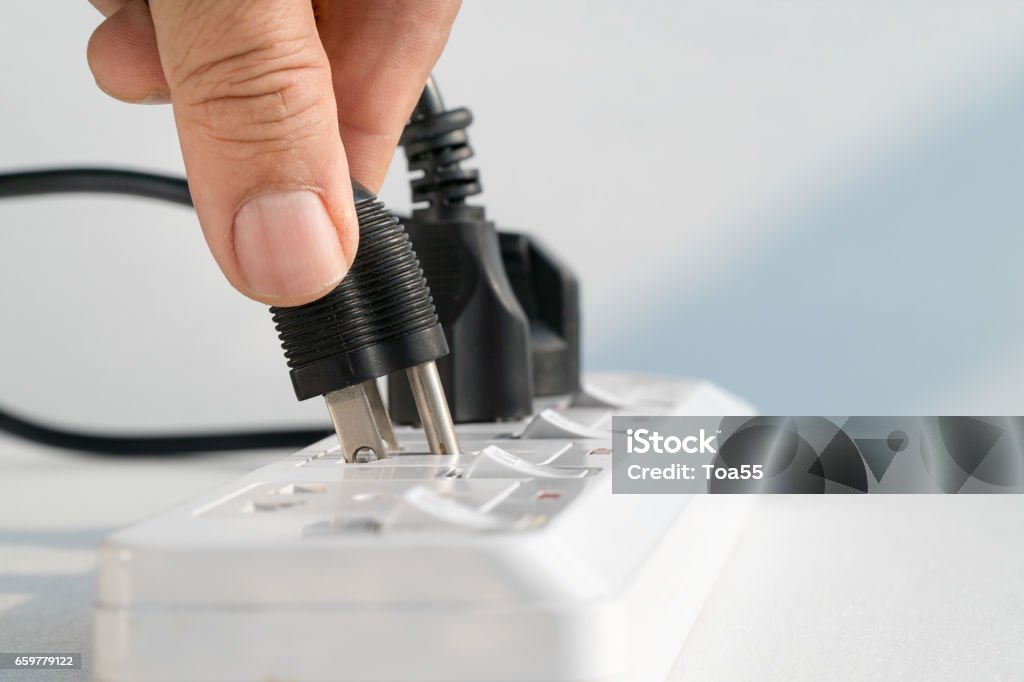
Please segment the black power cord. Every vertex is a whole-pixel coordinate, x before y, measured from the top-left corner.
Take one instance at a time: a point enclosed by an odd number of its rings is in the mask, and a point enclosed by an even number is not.
[[[120,435],[78,432],[33,421],[0,408],[0,431],[49,446],[102,455],[164,456],[227,451],[302,447],[328,434],[328,429],[290,429],[199,434],[154,434]],[[0,198],[73,193],[102,193],[146,197],[186,206],[193,205],[185,178],[126,170],[95,168],[65,168],[0,174]]]
[[[82,167],[75,168],[51,169],[0,174],[0,198],[73,193],[99,193],[135,196],[160,200],[186,206],[193,206],[187,182],[184,178],[136,171],[113,169]]]
[[[159,434],[117,435],[97,433],[85,433],[44,425],[15,415],[0,408],[0,431],[48,446],[101,455],[160,456],[277,448],[294,448],[303,447],[329,434],[328,429],[302,429],[198,434]]]

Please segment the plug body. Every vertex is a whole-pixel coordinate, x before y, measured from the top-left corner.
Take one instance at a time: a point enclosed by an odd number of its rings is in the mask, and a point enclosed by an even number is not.
[[[496,226],[485,218],[484,208],[465,204],[466,199],[482,192],[478,171],[461,167],[461,162],[473,156],[466,130],[472,122],[472,114],[465,108],[446,110],[435,83],[430,80],[401,139],[410,171],[421,173],[411,181],[413,202],[428,204],[416,210],[405,225],[423,265],[452,354],[438,364],[455,422],[492,422],[518,419],[532,412],[533,382],[529,322],[506,276]],[[411,395],[399,382],[389,382],[390,408],[400,423],[417,423]]]
[[[501,231],[499,237],[504,268],[513,290],[529,321],[532,351],[533,395],[539,397],[577,394],[581,390],[580,377],[581,325],[579,284],[573,272],[550,252],[535,238],[526,234]]]
[[[505,273],[497,231],[482,215],[467,211],[462,216],[445,219],[433,217],[426,220],[419,211],[405,225],[432,292],[437,311],[452,352],[438,361],[437,366],[448,396],[453,419],[456,423],[505,421],[522,418],[532,412],[532,366],[529,322]],[[389,383],[390,411],[398,423],[416,423],[417,414],[411,392],[393,378]]]
[[[454,453],[458,450],[434,361],[449,352],[422,270],[403,227],[372,192],[353,181],[354,197],[360,232],[360,246],[354,262],[342,283],[323,298],[301,306],[271,308],[298,400],[324,395],[346,459],[377,459],[397,447],[391,424],[375,380],[403,370],[412,385],[419,420],[424,425],[435,452]]]

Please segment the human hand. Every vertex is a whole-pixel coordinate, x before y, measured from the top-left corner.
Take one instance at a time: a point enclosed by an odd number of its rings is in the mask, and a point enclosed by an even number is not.
[[[230,283],[247,296],[269,304],[291,306],[315,300],[335,287],[350,267],[359,239],[349,176],[375,191],[380,187],[403,128],[446,41],[459,5],[458,0],[191,0],[91,0],[108,18],[95,30],[88,47],[89,64],[100,88],[120,101],[172,104],[192,197],[209,248]]]

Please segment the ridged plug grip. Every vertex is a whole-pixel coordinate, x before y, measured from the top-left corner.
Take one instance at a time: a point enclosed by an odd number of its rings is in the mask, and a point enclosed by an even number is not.
[[[353,189],[360,234],[358,252],[349,272],[339,286],[319,300],[297,307],[272,307],[271,311],[284,351],[296,396],[301,400],[331,392],[434,360],[447,354],[448,348],[421,268],[404,229],[372,192],[353,181]]]

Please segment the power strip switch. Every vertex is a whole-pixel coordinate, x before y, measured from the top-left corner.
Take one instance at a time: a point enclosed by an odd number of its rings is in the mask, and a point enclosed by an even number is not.
[[[95,617],[95,679],[105,682],[228,682],[278,680],[350,682],[648,682],[666,679],[752,501],[746,496],[613,495],[611,491],[611,416],[618,414],[754,414],[750,405],[707,383],[644,376],[598,375],[584,382],[588,392],[575,400],[538,401],[538,413],[517,422],[461,425],[458,432],[464,455],[430,455],[422,432],[405,426],[397,430],[401,451],[369,463],[346,463],[333,436],[203,496],[110,537],[101,549]]]

